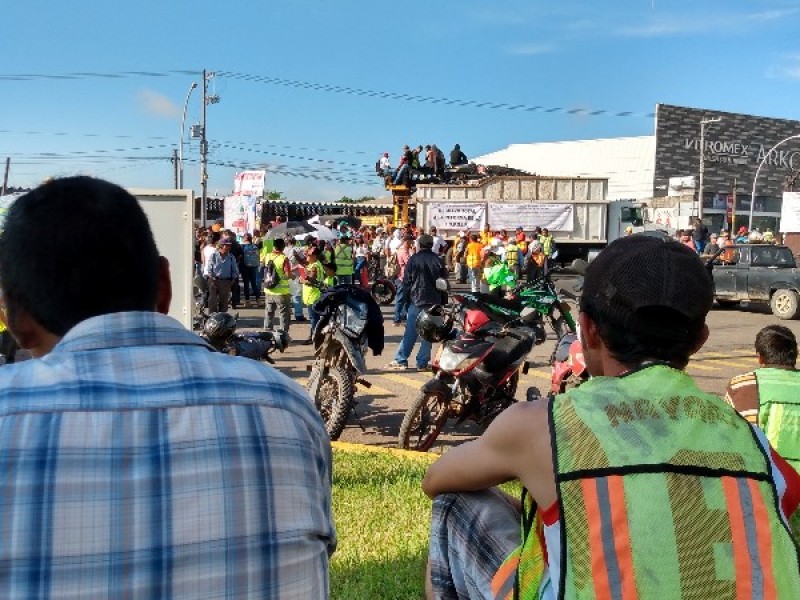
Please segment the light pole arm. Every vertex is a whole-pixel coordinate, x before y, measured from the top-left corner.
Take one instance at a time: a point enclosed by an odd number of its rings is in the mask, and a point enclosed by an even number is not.
[[[179,156],[178,159],[179,167],[178,188],[183,189],[183,148],[185,136],[185,123],[189,100],[193,90],[197,87],[197,83],[193,82],[190,87],[189,91],[187,93],[183,109],[180,132]]]
[[[763,166],[771,154],[775,150],[780,146],[789,141],[795,139],[800,139],[800,134],[794,134],[796,135],[789,136],[778,142],[766,152],[759,164],[753,180],[751,195],[751,200],[749,210],[749,216],[748,229],[752,230],[755,195],[756,193],[756,188],[758,177]]]

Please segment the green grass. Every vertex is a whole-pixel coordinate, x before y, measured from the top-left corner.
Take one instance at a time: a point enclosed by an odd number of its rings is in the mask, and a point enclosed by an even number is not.
[[[331,561],[331,596],[334,600],[389,599],[421,599],[424,595],[424,577],[427,552],[431,502],[422,492],[421,482],[428,464],[436,457],[431,455],[410,456],[372,451],[366,452],[335,449],[333,475],[333,511],[338,537],[338,547]]]
[[[339,446],[333,452],[333,511],[338,537],[338,547],[331,561],[331,598],[335,600],[361,600],[365,599],[418,600],[424,596],[424,580],[427,557],[431,502],[422,492],[421,483],[427,466],[438,457],[434,454],[391,453],[384,450],[352,447],[346,450]],[[521,490],[517,482],[502,485],[501,488],[518,498]]]

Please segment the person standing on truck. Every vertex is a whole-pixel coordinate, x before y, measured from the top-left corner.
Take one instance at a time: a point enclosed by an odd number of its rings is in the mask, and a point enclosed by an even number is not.
[[[459,144],[457,143],[454,147],[450,154],[450,165],[453,167],[468,164],[468,160],[466,155],[462,152]]]
[[[708,339],[707,317],[713,302],[713,281],[696,253],[681,245],[645,236],[630,236],[611,242],[586,269],[579,316],[583,354],[592,379],[557,396],[513,404],[498,415],[479,438],[448,450],[429,467],[421,487],[433,501],[429,555],[428,598],[542,598],[696,598],[724,600],[743,598],[800,598],[800,555],[796,542],[800,529],[800,477],[770,445],[763,433],[743,419],[719,397],[702,391],[684,370],[690,358]],[[520,500],[505,495],[494,486],[517,479],[525,489]]]

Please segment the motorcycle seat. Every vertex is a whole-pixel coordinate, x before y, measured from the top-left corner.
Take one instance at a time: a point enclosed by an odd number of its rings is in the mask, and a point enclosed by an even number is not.
[[[534,340],[526,336],[519,338],[509,336],[505,336],[497,339],[493,349],[486,357],[483,362],[485,368],[490,372],[495,373],[507,368],[510,365],[518,361],[529,353],[534,344]]]

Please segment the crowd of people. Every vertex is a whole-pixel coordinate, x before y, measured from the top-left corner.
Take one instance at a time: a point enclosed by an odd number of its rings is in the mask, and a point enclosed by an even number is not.
[[[443,175],[445,170],[448,166],[453,167],[468,164],[468,159],[457,142],[450,153],[448,162],[443,151],[434,144],[420,145],[412,148],[405,144],[401,151],[401,157],[396,167],[392,167],[389,152],[384,152],[375,164],[376,174],[395,185],[407,184],[410,180],[412,172],[415,172],[437,176]]]
[[[780,242],[770,227],[761,232],[757,226],[751,230],[744,226],[740,226],[734,235],[724,228],[717,233],[710,232],[708,226],[699,219],[695,218],[691,228],[685,229],[676,229],[674,236],[675,240],[702,255],[711,256],[717,253],[720,249],[737,244],[775,244]],[[633,234],[634,227],[628,227],[625,232],[627,236]]]
[[[5,476],[0,511],[3,598],[328,598],[330,557],[337,545],[331,494],[332,458],[330,441],[312,403],[299,384],[265,364],[209,351],[204,341],[167,315],[172,297],[169,262],[159,255],[148,220],[135,198],[117,185],[84,176],[51,180],[14,201],[0,237],[0,322],[34,358],[0,368],[0,460]],[[695,246],[630,235],[610,244],[587,268],[579,310],[580,339],[591,380],[554,398],[516,403],[499,415],[479,438],[450,449],[429,467],[421,488],[433,501],[427,582],[428,598],[800,598],[800,410],[796,336],[785,326],[766,326],[754,340],[761,367],[730,382],[725,399],[702,391],[684,369],[709,336],[707,317],[713,301],[712,282]],[[264,300],[267,317],[287,320],[292,301],[289,278],[301,280],[301,304],[319,279],[353,280],[360,248],[375,249],[405,288],[407,323],[423,308],[438,301],[434,280],[444,274],[447,251],[455,267],[473,242],[501,257],[507,269],[531,251],[531,240],[489,231],[472,234],[459,251],[436,234],[407,228],[343,228],[332,245],[308,241],[292,268],[291,240],[258,235],[238,241],[221,229],[198,232],[198,261],[216,290],[208,293],[222,310],[244,268],[255,269],[244,292],[260,302],[259,287],[281,298]],[[407,326],[394,363],[408,362],[415,340]],[[525,488],[521,499],[509,497],[495,486],[516,479]],[[417,365],[425,367],[431,347],[419,347]],[[99,222],[108,236],[93,234]]]

